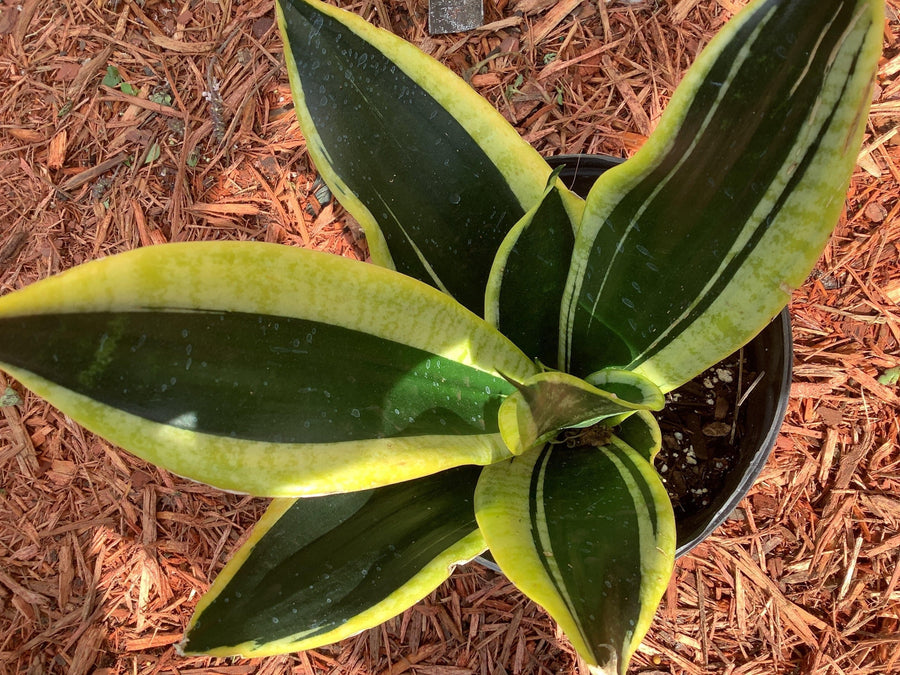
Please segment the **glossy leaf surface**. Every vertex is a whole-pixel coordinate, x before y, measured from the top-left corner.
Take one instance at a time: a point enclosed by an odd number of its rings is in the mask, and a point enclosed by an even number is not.
[[[614,437],[603,448],[548,445],[482,470],[475,498],[477,521],[495,560],[509,579],[557,621],[581,657],[600,672],[624,674],[629,658],[647,630],[670,577],[674,562],[675,538],[674,516],[665,489],[652,466],[632,449]]]
[[[485,308],[485,318],[518,346],[529,356],[549,368],[557,368],[559,345],[557,332],[547,328],[557,325],[574,243],[573,227],[564,206],[561,192],[555,185],[547,190],[542,200],[519,221],[503,241],[494,261],[487,289]]]
[[[515,390],[499,373],[510,369],[528,377],[535,367],[495,330],[437,290],[391,271],[333,256],[274,245],[234,242],[169,245],[142,249],[85,265],[0,299],[0,361],[8,372],[90,429],[142,457],[181,474],[227,489],[274,496],[318,494],[371,487],[424,475],[462,464],[485,464],[507,455],[499,434],[497,412],[502,396]]]
[[[540,199],[551,171],[544,161],[491,106],[456,75],[400,38],[374,27],[357,16],[313,0],[279,0],[279,20],[297,113],[316,165],[341,202],[365,228],[374,261],[444,289],[477,314],[483,314],[485,288],[494,255],[510,228]],[[568,203],[579,204],[580,200],[567,192]]]
[[[732,352],[756,334],[787,302],[791,290],[801,283],[821,251],[839,215],[860,142],[881,42],[883,3],[879,0],[758,0],[730,22],[706,48],[679,87],[655,133],[633,159],[601,176],[589,195],[570,274],[561,330],[564,369],[579,375],[613,364],[640,371],[668,391]]]
[[[462,467],[420,479],[358,493],[275,501],[242,548],[232,558],[198,606],[181,649],[186,652],[225,655],[261,656],[315,648],[350,636],[392,618],[428,594],[449,576],[454,564],[467,561],[486,549],[474,518],[473,495],[480,468]]]
[[[639,410],[620,421],[615,430],[616,436],[634,450],[643,458],[652,464],[662,445],[662,435],[660,427],[653,413],[643,410]]]

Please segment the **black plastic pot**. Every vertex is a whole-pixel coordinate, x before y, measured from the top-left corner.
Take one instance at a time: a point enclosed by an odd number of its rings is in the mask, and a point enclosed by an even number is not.
[[[759,382],[747,397],[738,413],[743,425],[744,433],[739,445],[739,458],[736,466],[728,475],[719,492],[713,495],[709,506],[689,517],[677,521],[677,556],[682,556],[703,540],[728,518],[753,485],[763,468],[775,444],[786,413],[792,375],[792,337],[789,311],[785,308],[763,331],[743,348],[748,371],[762,374]]]
[[[691,516],[677,521],[677,556],[683,556],[725,521],[748,492],[762,470],[774,446],[786,412],[792,374],[792,338],[789,312],[785,309],[757,336],[743,348],[748,370],[762,375],[758,383],[745,399],[739,412],[744,432],[740,444],[738,462],[726,478],[718,493],[710,495],[710,505]],[[559,176],[564,184],[581,196],[585,197],[598,176],[625,160],[603,155],[562,155],[546,159],[552,167],[564,166]],[[497,566],[492,559],[477,558],[479,562],[497,570]]]

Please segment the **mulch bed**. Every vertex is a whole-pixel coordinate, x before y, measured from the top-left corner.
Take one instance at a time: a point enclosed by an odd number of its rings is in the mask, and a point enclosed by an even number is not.
[[[2,294],[86,260],[151,243],[207,239],[254,239],[311,247],[364,259],[365,244],[316,180],[294,117],[270,1],[4,0],[0,5],[0,288]],[[900,458],[897,416],[900,390],[880,376],[900,364],[900,199],[900,126],[900,0],[888,0],[885,52],[866,138],[841,224],[809,281],[794,294],[795,378],[786,425],[759,483],[728,522],[679,564],[655,622],[632,665],[633,673],[878,674],[900,671]],[[0,393],[11,383],[24,401],[0,411],[0,673],[95,675],[175,673],[346,675],[471,675],[575,672],[577,658],[552,622],[502,577],[475,565],[465,566],[428,598],[387,624],[327,648],[265,660],[179,658],[174,650],[198,598],[265,507],[264,500],[224,494],[155,469],[90,434],[1,375]],[[486,27],[465,35],[427,36],[425,0],[361,0],[341,4],[414,42],[472,82],[543,154],[599,152],[626,157],[642,144],[690,61],[743,0],[500,0],[486,3]]]

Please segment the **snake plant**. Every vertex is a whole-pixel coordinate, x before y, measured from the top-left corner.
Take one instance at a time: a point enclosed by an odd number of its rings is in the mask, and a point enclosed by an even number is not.
[[[453,74],[409,44],[340,9],[312,0],[278,0],[277,12],[296,109],[312,157],[339,200],[364,227],[374,265],[277,245],[217,242],[153,246],[85,264],[0,298],[0,362],[5,370],[93,432],[174,472],[226,489],[277,498],[197,606],[181,649],[188,653],[263,655],[318,647],[376,625],[426,596],[459,564],[489,549],[505,574],[556,619],[581,657],[598,673],[622,673],[647,629],[673,569],[675,527],[671,505],[651,462],[661,439],[652,414],[670,391],[746,343],[781,309],[812,267],[839,215],[863,131],[883,22],[883,0],[755,0],[722,29],[688,72],[651,137],[635,156],[602,176],[582,201],[490,106]]]

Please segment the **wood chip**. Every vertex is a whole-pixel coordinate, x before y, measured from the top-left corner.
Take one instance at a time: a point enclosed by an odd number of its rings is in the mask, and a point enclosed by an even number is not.
[[[47,164],[48,168],[53,169],[59,169],[63,167],[66,157],[67,133],[66,129],[62,129],[54,135],[49,144]]]
[[[149,37],[152,42],[166,51],[182,54],[201,54],[208,53],[214,50],[217,46],[215,42],[202,42],[188,43],[172,39],[164,35],[151,34]]]

